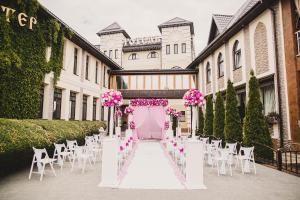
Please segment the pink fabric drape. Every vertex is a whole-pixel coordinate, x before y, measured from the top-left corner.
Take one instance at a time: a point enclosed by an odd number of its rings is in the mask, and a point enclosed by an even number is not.
[[[136,125],[136,128],[134,132],[134,138],[143,139],[164,139],[164,124],[166,119],[165,118],[165,112],[163,107],[161,106],[141,106],[139,107],[135,107],[135,109],[133,113],[133,119]]]

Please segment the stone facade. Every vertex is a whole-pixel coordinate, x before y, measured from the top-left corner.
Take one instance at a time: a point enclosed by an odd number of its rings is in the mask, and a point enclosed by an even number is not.
[[[219,79],[218,77],[218,88],[219,90],[223,90],[225,88],[224,77],[220,77]]]
[[[233,71],[233,83],[238,83],[242,81],[243,77],[243,68],[241,67]]]
[[[256,74],[260,75],[268,71],[269,69],[269,64],[267,40],[267,33],[266,26],[261,22],[259,22],[255,30],[254,37],[255,58],[255,60]]]

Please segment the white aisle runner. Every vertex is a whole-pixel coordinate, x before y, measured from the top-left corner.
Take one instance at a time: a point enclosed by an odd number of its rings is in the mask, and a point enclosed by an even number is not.
[[[181,183],[176,176],[172,167],[168,160],[165,156],[163,150],[160,145],[159,141],[140,141],[136,150],[135,155],[130,165],[129,165],[127,173],[124,178],[120,183],[119,188],[142,189],[184,189],[184,187]]]

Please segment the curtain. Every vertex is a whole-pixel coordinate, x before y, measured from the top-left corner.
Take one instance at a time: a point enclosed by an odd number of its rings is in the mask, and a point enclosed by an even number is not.
[[[273,86],[269,86],[269,87],[264,88],[264,93],[263,91],[264,99],[264,107],[265,115],[266,115],[271,112],[275,112],[275,95],[274,88]]]

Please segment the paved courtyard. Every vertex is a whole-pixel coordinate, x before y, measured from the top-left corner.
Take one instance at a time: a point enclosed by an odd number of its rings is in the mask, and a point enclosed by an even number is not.
[[[211,200],[224,199],[232,200],[237,199],[253,199],[257,200],[261,199],[280,200],[300,200],[300,178],[259,165],[257,165],[257,174],[242,175],[238,169],[234,170],[232,177],[228,176],[222,176],[218,177],[216,170],[206,166],[204,172],[205,183],[208,189],[204,190],[147,190],[119,189],[101,188],[97,186],[100,181],[101,162],[98,162],[95,166],[87,168],[85,175],[78,170],[70,172],[70,167],[68,163],[61,172],[56,166],[57,177],[54,177],[50,174],[45,176],[42,182],[39,181],[39,176],[34,174],[31,180],[27,180],[29,169],[19,172],[5,178],[0,181],[0,200],[39,200],[43,199],[48,200],[112,200],[147,200],[160,199],[183,200],[207,199]]]

